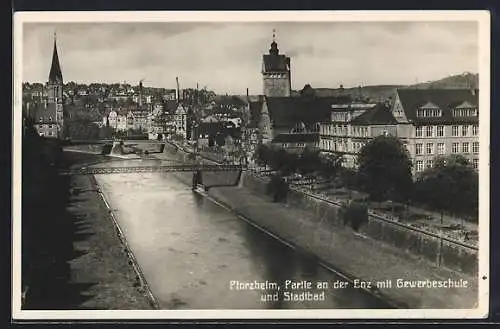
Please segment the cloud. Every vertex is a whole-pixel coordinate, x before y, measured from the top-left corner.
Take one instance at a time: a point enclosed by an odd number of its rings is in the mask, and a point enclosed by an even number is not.
[[[23,39],[23,79],[27,81],[45,81],[48,74],[52,49],[52,32],[57,31],[59,53],[65,80],[87,82],[98,81],[109,82],[126,81],[133,82],[144,78],[147,85],[172,87],[178,75],[183,86],[194,86],[197,82],[222,93],[244,93],[247,87],[254,93],[261,93],[262,85],[260,72],[262,55],[268,52],[274,27],[280,52],[285,53],[292,58],[292,83],[294,88],[300,88],[308,82],[318,87],[336,87],[341,81],[345,86],[362,84],[405,84],[434,79],[465,71],[477,72],[478,52],[478,25],[470,22],[358,22],[313,23],[265,22],[261,23],[169,23],[25,24]]]

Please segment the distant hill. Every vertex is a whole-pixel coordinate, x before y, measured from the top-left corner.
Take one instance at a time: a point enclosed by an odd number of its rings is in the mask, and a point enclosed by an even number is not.
[[[315,91],[317,96],[321,97],[334,96],[349,95],[354,99],[362,99],[377,102],[388,100],[390,98],[394,97],[396,89],[408,88],[431,89],[451,89],[474,88],[478,88],[479,76],[478,74],[468,73],[450,76],[442,79],[420,83],[412,85],[378,85],[358,87],[348,88],[315,88],[312,86]],[[257,101],[259,96],[257,95],[250,95],[250,101]],[[292,96],[300,96],[300,91],[294,90],[292,92]],[[238,95],[236,96],[245,101],[246,99],[246,95]]]
[[[413,86],[413,87],[425,89],[457,89],[468,88],[472,89],[474,88],[478,88],[479,82],[479,75],[471,73],[463,73],[465,74],[450,76],[439,80],[420,83]]]
[[[478,74],[467,73],[451,76],[438,80],[425,82],[413,85],[379,85],[348,88],[314,88],[318,97],[332,96],[349,95],[355,99],[367,99],[376,102],[386,100],[394,96],[396,89],[408,88],[431,89],[451,89],[474,88],[478,88],[479,76]],[[300,91],[292,91],[292,96],[296,96],[300,95]]]

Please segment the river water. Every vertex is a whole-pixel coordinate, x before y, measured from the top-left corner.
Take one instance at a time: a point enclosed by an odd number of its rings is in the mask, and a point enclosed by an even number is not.
[[[248,224],[234,214],[191,190],[190,186],[178,178],[182,175],[189,182],[190,173],[135,173],[124,174],[96,175],[96,179],[113,211],[132,251],[136,258],[153,293],[163,309],[311,309],[388,308],[389,306],[381,300],[359,289],[347,288],[334,289],[333,285],[337,280],[343,281],[340,277],[324,269],[315,261],[304,256]],[[240,290],[234,288],[249,283],[266,282],[280,285],[280,290],[251,290],[249,285]],[[321,292],[325,292],[323,301],[289,301],[285,291],[295,293],[297,298],[301,298],[301,292],[309,292],[322,300]],[[105,164],[109,166],[138,165],[137,161],[126,160]],[[297,290],[285,289],[286,280],[297,282]],[[327,282],[329,289],[314,289],[318,282]],[[312,282],[313,289],[302,289],[304,281]],[[146,165],[151,164],[147,161],[138,161]]]

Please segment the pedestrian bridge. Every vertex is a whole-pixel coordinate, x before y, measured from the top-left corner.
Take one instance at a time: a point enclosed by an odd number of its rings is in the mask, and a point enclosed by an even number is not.
[[[167,172],[217,172],[240,171],[243,169],[243,165],[229,164],[220,164],[216,165],[208,164],[181,164],[174,162],[173,163],[161,165],[137,166],[111,166],[101,167],[95,166],[87,167],[83,167],[61,171],[61,175],[89,175],[112,174],[135,173]]]

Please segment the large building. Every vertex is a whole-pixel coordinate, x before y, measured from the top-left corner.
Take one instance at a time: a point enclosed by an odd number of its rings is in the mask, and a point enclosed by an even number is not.
[[[414,163],[414,171],[419,172],[433,166],[435,156],[457,154],[465,156],[477,170],[479,159],[479,91],[475,89],[401,89],[397,91],[392,111],[393,115],[397,123],[397,136],[406,144]]]
[[[433,166],[436,157],[456,154],[466,157],[477,170],[479,159],[478,90],[462,89],[398,89],[396,93],[395,101],[389,109],[383,104],[353,104],[333,106],[330,121],[321,123],[320,128],[320,149],[325,152],[332,152],[344,155],[344,165],[351,167],[356,167],[356,157],[362,147],[372,139],[380,135],[389,135],[398,137],[406,147],[413,162],[413,170],[415,174]]]
[[[328,121],[320,123],[320,151],[327,153],[334,153],[343,155],[344,159],[344,165],[348,167],[355,167],[357,155],[362,147],[367,144],[370,140],[380,135],[388,135],[397,136],[397,131],[396,122],[391,113],[391,109],[387,106],[383,104],[357,103],[350,103],[348,104],[332,105],[331,110],[331,115]]]
[[[263,82],[264,95],[270,97],[287,97],[291,96],[291,67],[290,58],[283,54],[279,53],[278,45],[274,39],[274,33],[269,54],[263,54],[262,68]]]
[[[32,107],[31,103],[27,107],[28,115],[34,120],[36,129],[41,136],[52,138],[62,138],[64,121],[63,100],[63,79],[57,51],[56,37],[54,36],[53,55],[48,80],[45,87],[46,97],[40,102],[35,103]]]

